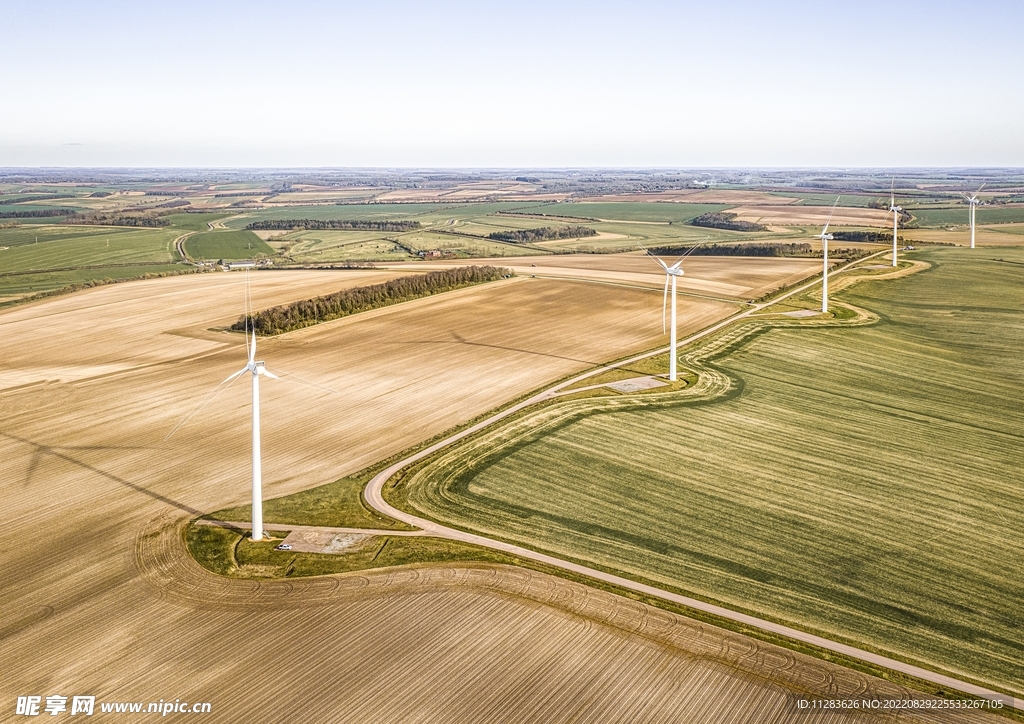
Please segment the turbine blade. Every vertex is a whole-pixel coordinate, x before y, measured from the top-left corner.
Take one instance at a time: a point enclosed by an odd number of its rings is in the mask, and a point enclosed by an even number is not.
[[[246,269],[245,273],[243,295],[243,301],[245,320],[245,332],[246,350],[248,355],[250,350],[249,335],[249,324],[251,318],[249,312],[248,283],[248,269]]]
[[[824,236],[827,232],[828,227],[832,218],[834,214],[835,209],[841,197],[837,196],[836,201],[833,206],[829,216],[823,229],[822,235]]]
[[[234,373],[227,378],[220,384],[222,385],[231,381],[235,378],[239,376],[243,373],[248,370],[248,367],[245,367],[240,370]]]
[[[895,179],[894,175],[892,179],[891,190],[891,207],[895,207],[894,198],[894,183]]]
[[[661,265],[663,269],[667,269],[667,267],[661,259],[656,256],[652,255],[648,249],[638,242],[637,241],[637,245],[643,250],[644,250],[647,255],[653,258]]]
[[[663,334],[665,334],[667,330],[667,322],[666,318],[667,310],[667,298],[669,282],[669,277],[667,274],[666,276],[663,297]]]
[[[984,183],[979,187],[979,188],[977,192],[975,192],[975,195],[981,191],[987,183],[988,182]]]
[[[197,413],[217,396],[242,374],[249,369],[246,367],[232,374],[211,391],[207,396],[179,421],[163,440],[165,442],[174,434],[192,417]]]
[[[282,379],[276,375],[268,370],[264,367],[264,371],[263,374],[268,377],[277,380]]]

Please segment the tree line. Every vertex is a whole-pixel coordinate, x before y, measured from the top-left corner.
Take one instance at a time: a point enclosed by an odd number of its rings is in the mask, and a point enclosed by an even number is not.
[[[592,222],[597,222],[601,220],[593,217],[584,217],[565,214],[555,214],[533,213],[518,211],[505,211],[499,210],[493,213],[500,216],[526,217],[530,218],[570,220]]]
[[[422,226],[419,221],[396,220],[383,221],[377,220],[327,220],[305,219],[285,219],[283,220],[267,220],[252,222],[245,228],[249,230],[291,230],[295,229],[314,230],[358,230],[400,232],[415,230]]]
[[[700,215],[690,220],[689,224],[700,227],[712,228],[745,232],[766,231],[767,227],[761,224],[745,221],[737,220],[735,213],[721,212],[709,212]]]
[[[249,327],[264,336],[280,334],[322,322],[431,295],[512,276],[512,270],[491,266],[465,266],[396,278],[383,283],[353,288],[260,311],[248,317]],[[246,329],[247,316],[242,316],[230,329],[241,332]]]
[[[837,231],[832,233],[833,239],[842,241],[863,242],[892,243],[892,234],[888,232],[860,231]]]
[[[494,240],[515,243],[527,243],[538,241],[596,236],[598,232],[592,228],[581,226],[567,226],[563,227],[545,227],[522,230],[499,231],[488,234],[486,238]]]
[[[654,247],[649,250],[651,254],[658,256],[732,256],[755,257],[802,257],[819,258],[823,256],[822,250],[813,248],[809,243],[766,242],[766,243],[719,244],[703,246],[672,246]],[[871,253],[865,249],[837,248],[830,250],[830,254],[847,259],[856,259]]]
[[[75,194],[42,194],[38,195],[32,195],[18,196],[8,199],[4,198],[4,195],[0,195],[0,204],[17,204],[42,201],[75,198]]]
[[[144,215],[102,214],[69,217],[67,222],[73,224],[98,225],[153,228],[169,226],[171,222],[158,216]]]
[[[15,211],[10,211],[0,212],[0,219],[35,218],[42,218],[64,216],[70,216],[77,213],[74,209],[49,209],[47,210]]]

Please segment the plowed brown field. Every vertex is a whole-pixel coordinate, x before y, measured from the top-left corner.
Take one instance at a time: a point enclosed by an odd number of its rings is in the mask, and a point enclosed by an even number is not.
[[[748,205],[730,208],[729,213],[735,213],[739,220],[770,225],[824,225],[833,209],[828,206],[776,205]],[[891,227],[892,215],[881,209],[841,207],[836,209],[831,222],[833,226],[841,225]]]

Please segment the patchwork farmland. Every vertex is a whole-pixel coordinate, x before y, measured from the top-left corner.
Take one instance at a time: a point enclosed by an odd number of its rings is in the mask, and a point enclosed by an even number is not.
[[[827,659],[826,652],[697,622],[681,609],[595,587],[512,557],[424,536],[403,548],[385,533],[401,527],[369,510],[359,496],[368,474],[404,453],[569,375],[662,346],[662,271],[637,245],[685,248],[694,244],[807,241],[829,206],[826,194],[725,188],[658,194],[599,195],[570,202],[525,181],[430,189],[304,188],[283,192],[249,182],[206,188],[184,186],[9,188],[10,207],[73,208],[78,217],[25,217],[0,223],[0,313],[0,482],[8,515],[0,533],[5,580],[0,598],[10,615],[0,634],[15,666],[4,691],[89,690],[106,700],[149,699],[155,686],[216,702],[218,720],[246,718],[260,699],[267,721],[289,721],[295,710],[319,721],[455,719],[462,721],[543,720],[888,721],[854,712],[800,710],[799,699],[853,695],[935,702],[935,698]],[[570,400],[595,412],[492,449],[450,477],[424,467],[402,503],[434,518],[904,658],[1006,691],[1017,691],[1021,643],[1009,601],[1018,600],[1014,531],[1024,522],[1013,480],[1019,448],[1013,446],[1014,335],[1014,223],[980,227],[981,256],[950,249],[914,252],[936,268],[900,279],[854,285],[840,297],[882,320],[857,328],[792,317],[714,360],[736,387],[720,401],[597,414],[608,389],[577,389]],[[248,384],[226,385],[168,440],[167,433],[245,362],[244,337],[226,330],[242,314],[246,275],[206,271],[194,262],[255,258],[274,264],[248,276],[257,309],[434,269],[485,263],[512,268],[516,277],[355,315],[259,341],[259,356],[284,379],[263,382],[263,469],[268,518],[285,509],[299,524],[381,526],[385,534],[347,568],[225,535],[243,570],[204,570],[185,548],[189,520],[227,509],[247,520],[250,433]],[[813,257],[690,256],[679,281],[681,337],[700,331],[822,271]],[[776,218],[767,232],[692,227],[695,216],[717,211]],[[403,229],[246,228],[274,220],[416,221]],[[866,193],[843,202],[842,229],[872,230],[878,210]],[[489,238],[490,234],[584,225],[594,235],[520,242]],[[944,710],[904,712],[907,721],[999,721],[989,712]],[[920,243],[964,243],[964,229],[935,224],[923,213]],[[344,506],[325,511],[318,487],[332,481]],[[814,287],[781,309],[801,313],[815,306]],[[125,282],[42,299],[32,295],[117,280]],[[950,298],[952,269],[973,302]],[[954,541],[974,539],[971,559],[956,556]],[[635,368],[657,375],[664,353]],[[904,393],[897,407],[885,402],[894,381]],[[693,359],[677,391],[698,381]],[[24,201],[44,192],[71,198]]]

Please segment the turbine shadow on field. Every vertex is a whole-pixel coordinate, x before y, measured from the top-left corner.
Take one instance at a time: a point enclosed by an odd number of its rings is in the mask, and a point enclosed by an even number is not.
[[[436,345],[452,345],[457,344],[502,350],[575,362],[593,366],[600,365],[601,361],[583,359],[548,353],[534,351],[517,347],[469,341],[452,331],[454,341],[438,340],[426,340],[403,342],[403,344]]]
[[[46,455],[70,463],[171,506],[195,516],[199,516],[203,513],[180,502],[158,493],[77,459],[58,450],[110,450],[145,449],[138,447],[112,446],[56,447],[46,446],[6,432],[0,432],[2,436],[33,447],[34,451],[23,485],[29,485],[41,458]]]

